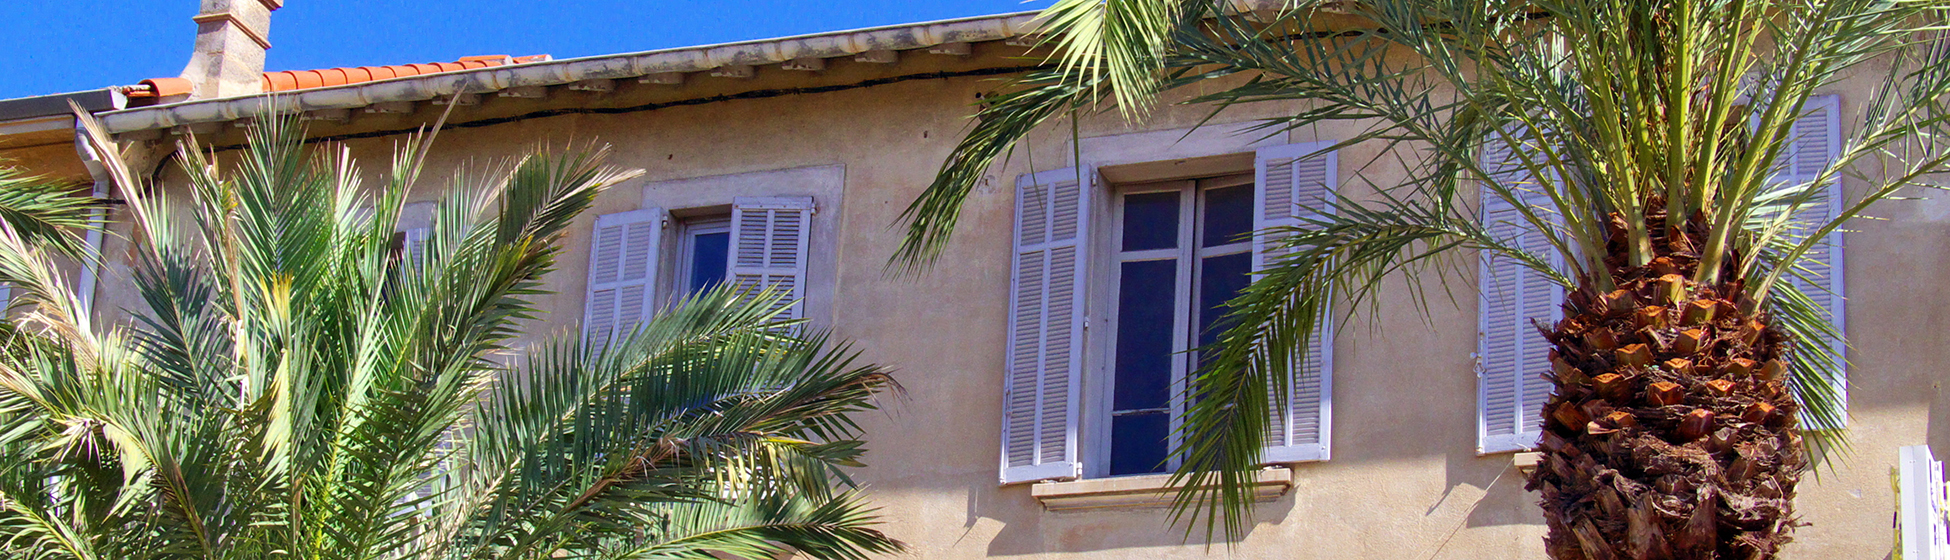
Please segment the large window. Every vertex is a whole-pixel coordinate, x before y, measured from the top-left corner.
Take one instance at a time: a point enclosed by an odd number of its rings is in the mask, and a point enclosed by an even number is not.
[[[1135,178],[1164,168],[1147,164],[1111,170],[1122,182],[1106,185],[1097,170],[1066,168],[1021,175],[1016,184],[1016,219],[1004,385],[1001,483],[1009,484],[1042,480],[1149,474],[1171,470],[1175,435],[1183,421],[1187,378],[1201,368],[1197,348],[1210,346],[1223,331],[1228,302],[1251,282],[1251,271],[1279,258],[1281,229],[1306,225],[1305,216],[1322,212],[1335,184],[1336,157],[1325,141],[1261,147],[1251,152],[1251,167],[1234,154],[1196,163],[1200,179]],[[1292,355],[1293,384],[1266,391],[1290,397],[1269,412],[1262,457],[1267,464],[1324,461],[1330,457],[1332,363],[1327,324]],[[1183,172],[1185,160],[1174,160],[1169,173]]]
[[[1186,377],[1198,369],[1196,348],[1215,343],[1227,302],[1250,282],[1253,175],[1243,174],[1216,178],[1148,184],[1125,189],[1118,195],[1116,238],[1114,349],[1110,384],[1108,475],[1157,473],[1172,467],[1168,459],[1184,406],[1183,397]]]

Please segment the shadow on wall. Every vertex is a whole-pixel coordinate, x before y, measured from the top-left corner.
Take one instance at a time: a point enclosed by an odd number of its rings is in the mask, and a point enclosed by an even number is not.
[[[990,541],[986,552],[987,556],[1011,556],[1050,553],[1073,553],[1159,547],[1174,547],[1203,541],[1199,535],[1186,533],[1185,527],[1170,525],[1168,509],[1160,507],[1052,512],[1034,508],[1010,507],[999,504],[995,507],[982,507],[998,501],[1012,502],[1016,501],[1033,502],[1026,486],[981,489],[969,494],[970,528],[984,511],[1007,512],[1010,517],[996,517],[1004,526]],[[1277,500],[1260,504],[1256,511],[1254,526],[1248,530],[1248,536],[1267,525],[1285,523],[1295,506],[1295,493],[1291,492]],[[1224,549],[1224,541],[1211,544],[1216,549]]]
[[[1162,507],[1054,512],[1035,507],[1027,485],[1002,487],[984,486],[970,489],[966,502],[965,535],[976,531],[976,525],[985,518],[1002,526],[988,542],[984,555],[997,557],[1057,553],[1081,553],[1203,544],[1200,533],[1188,533],[1183,525],[1171,525],[1168,510]],[[1541,531],[1542,520],[1534,502],[1536,496],[1523,490],[1521,476],[1505,454],[1481,459],[1467,452],[1451,455],[1447,467],[1452,482],[1423,512],[1400,511],[1423,518],[1386,525],[1427,527],[1426,538],[1401,544],[1414,551],[1413,557],[1454,555],[1449,539],[1463,530],[1482,527],[1520,525],[1535,526]],[[1322,515],[1323,506],[1298,502],[1318,498],[1349,504],[1349,489],[1305,484],[1306,477],[1339,479],[1363,470],[1359,464],[1296,465],[1294,475],[1302,484],[1277,500],[1260,504],[1246,537],[1292,523],[1307,524],[1309,516]],[[1337,515],[1309,529],[1323,535],[1320,540],[1352,543],[1373,541],[1379,535],[1361,528],[1361,515],[1390,515],[1386,511]],[[1369,479],[1379,490],[1391,485],[1384,474]],[[1212,542],[1215,555],[1228,543]],[[1323,470],[1341,471],[1324,478]],[[957,541],[952,547],[973,544]]]
[[[1524,491],[1522,476],[1514,467],[1511,453],[1476,456],[1475,401],[1452,396],[1475,394],[1477,380],[1468,361],[1470,346],[1408,359],[1392,348],[1442,348],[1455,337],[1432,330],[1415,318],[1413,323],[1354,326],[1343,331],[1336,352],[1336,370],[1350,374],[1335,377],[1333,460],[1291,466],[1297,486],[1285,496],[1259,506],[1246,538],[1270,529],[1276,535],[1305,530],[1316,542],[1369,544],[1409,538],[1414,542],[1394,542],[1412,558],[1456,557],[1458,547],[1448,539],[1470,528],[1524,527],[1508,534],[1530,544],[1530,534],[1541,534],[1543,521],[1534,494]],[[1091,510],[1070,512],[1043,511],[1025,485],[996,487],[988,470],[980,483],[951,491],[967,492],[964,525],[970,535],[978,533],[977,523],[1002,525],[987,544],[987,556],[1008,556],[1170,547],[1203,543],[1202,535],[1172,524],[1165,508]],[[1403,391],[1403,375],[1359,375],[1354,372],[1444,371],[1454,374],[1420,379],[1416,391]],[[1214,543],[1213,554],[1221,554],[1226,543]],[[1443,316],[1445,324],[1461,320]]]

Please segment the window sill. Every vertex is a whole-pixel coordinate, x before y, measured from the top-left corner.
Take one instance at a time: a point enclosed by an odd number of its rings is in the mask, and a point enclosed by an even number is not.
[[[1517,469],[1519,473],[1527,476],[1533,473],[1538,467],[1541,461],[1541,454],[1537,452],[1518,452],[1513,454],[1513,466]]]
[[[1032,486],[1032,495],[1051,511],[1072,511],[1096,509],[1161,507],[1170,505],[1181,487],[1170,484],[1170,475],[1148,475],[1140,476],[1039,483]],[[1292,471],[1287,468],[1269,468],[1257,471],[1252,487],[1255,501],[1264,502],[1273,500],[1285,494],[1292,486]]]
[[[1526,448],[1501,450],[1489,452],[1479,452],[1478,458],[1491,458],[1501,455],[1509,455],[1513,466],[1522,474],[1527,476],[1536,470],[1541,462],[1541,453],[1535,451],[1536,447],[1524,447]]]

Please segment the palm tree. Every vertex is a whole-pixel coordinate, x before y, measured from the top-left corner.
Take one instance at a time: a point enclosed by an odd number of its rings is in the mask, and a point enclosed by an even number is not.
[[[425,244],[403,253],[395,248],[395,224],[433,136],[417,139],[400,153],[383,185],[369,191],[345,148],[309,150],[293,120],[265,119],[226,172],[191,142],[179,150],[191,184],[187,200],[172,199],[131,175],[97,123],[85,118],[95,152],[103,156],[129,206],[134,281],[142,303],[122,322],[92,321],[60,276],[40,235],[0,209],[0,277],[14,286],[16,311],[0,364],[0,557],[42,559],[242,558],[712,558],[714,553],[765,559],[790,551],[821,558],[858,558],[902,546],[874,529],[875,518],[844,473],[864,452],[851,414],[871,409],[877,394],[894,387],[883,367],[859,364],[847,346],[775,319],[775,294],[709,293],[675,306],[610,341],[559,335],[528,350],[513,343],[540,310],[532,303],[559,257],[561,235],[604,188],[635,175],[601,165],[602,153],[534,156],[452,179]],[[0,183],[0,207],[23,184]]]
[[[1554,393],[1541,412],[1543,461],[1528,483],[1541,494],[1552,558],[1768,558],[1790,537],[1794,486],[1808,465],[1803,441],[1839,443],[1836,331],[1820,310],[1809,255],[1864,209],[1945,170],[1943,97],[1950,89],[1942,25],[1950,5],[1927,0],[1415,0],[1287,1],[1257,12],[1221,10],[1236,3],[1175,0],[1060,0],[1042,16],[1054,61],[986,102],[978,121],[905,215],[908,229],[896,266],[926,267],[949,237],[961,203],[986,170],[1028,132],[1056,118],[1115,109],[1141,121],[1164,94],[1185,87],[1184,104],[1218,113],[1237,104],[1288,103],[1297,111],[1260,123],[1267,136],[1330,121],[1351,121],[1362,132],[1337,144],[1382,143],[1406,161],[1410,179],[1369,201],[1331,200],[1302,225],[1257,233],[1278,240],[1280,257],[1230,303],[1226,326],[1186,391],[1175,518],[1204,521],[1206,533],[1241,534],[1251,505],[1244,481],[1256,464],[1269,407],[1283,402],[1294,375],[1291,354],[1338,301],[1357,314],[1383,296],[1382,279],[1400,272],[1422,281],[1457,266],[1456,251],[1512,260],[1566,288],[1563,321],[1538,326],[1552,353]],[[1811,96],[1851,74],[1881,75],[1835,157],[1806,181],[1778,180]],[[1862,185],[1848,200],[1828,201],[1826,187],[1847,173]],[[1517,155],[1500,170],[1484,162],[1492,153]],[[1509,209],[1485,224],[1478,214],[1491,205]]]

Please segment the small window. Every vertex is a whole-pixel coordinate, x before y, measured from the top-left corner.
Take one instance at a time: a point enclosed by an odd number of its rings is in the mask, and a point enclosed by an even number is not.
[[[683,297],[709,290],[726,281],[728,272],[728,261],[731,233],[729,216],[720,215],[691,219],[684,222],[680,242],[676,282],[678,296]]]
[[[1226,303],[1250,283],[1253,176],[1235,175],[1208,179],[1147,184],[1126,189],[1118,194],[1114,276],[1115,327],[1109,384],[1107,472],[1110,476],[1158,473],[1174,467],[1169,460],[1184,410],[1183,395],[1186,377],[1199,367],[1194,348],[1213,343],[1221,329]]]

